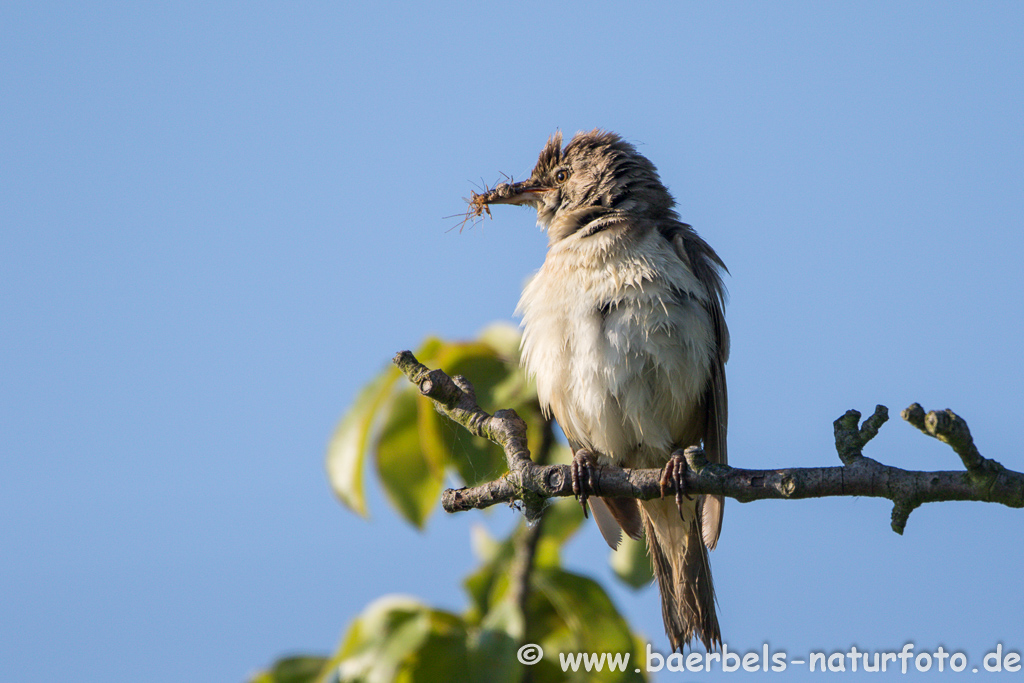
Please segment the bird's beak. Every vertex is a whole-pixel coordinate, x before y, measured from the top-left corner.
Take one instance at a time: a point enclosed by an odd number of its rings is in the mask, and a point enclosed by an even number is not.
[[[553,188],[542,185],[531,179],[516,183],[501,183],[489,191],[480,195],[474,195],[472,203],[480,205],[500,204],[523,205],[535,205],[540,199],[542,194],[553,190]]]

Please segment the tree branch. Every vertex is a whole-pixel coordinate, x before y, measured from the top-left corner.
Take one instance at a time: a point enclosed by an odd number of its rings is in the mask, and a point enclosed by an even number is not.
[[[510,590],[511,598],[521,621],[518,636],[522,640],[525,636],[528,610],[527,606],[531,588],[531,576],[535,563],[537,546],[541,536],[545,515],[543,509],[534,523],[522,526],[517,530],[515,538],[515,553],[510,576]],[[549,461],[552,447],[554,442],[550,419],[545,421],[541,444],[538,449],[537,462],[543,465]],[[529,680],[529,666],[524,669],[524,680]]]
[[[685,449],[689,468],[684,479],[689,494],[718,494],[744,502],[767,499],[796,499],[838,496],[865,496],[886,498],[893,502],[892,529],[902,535],[910,513],[923,503],[955,500],[993,502],[1017,508],[1024,507],[1024,475],[980,455],[965,421],[950,410],[926,413],[916,402],[901,413],[905,420],[927,434],[949,444],[960,457],[967,471],[911,471],[885,465],[861,453],[889,416],[883,405],[861,423],[859,412],[851,410],[834,422],[836,447],[842,466],[751,471],[707,462],[700,448]],[[470,488],[448,489],[441,495],[444,510],[454,512],[522,500],[528,520],[536,518],[549,498],[573,495],[569,465],[538,465],[531,460],[527,444],[525,422],[512,410],[498,410],[492,417],[477,405],[471,384],[464,378],[425,368],[408,350],[395,355],[394,362],[422,393],[433,400],[438,410],[473,434],[489,439],[503,449],[510,469],[502,478]],[[605,497],[626,497],[645,500],[661,497],[660,469],[624,469],[608,466],[599,468],[594,484],[595,494]]]

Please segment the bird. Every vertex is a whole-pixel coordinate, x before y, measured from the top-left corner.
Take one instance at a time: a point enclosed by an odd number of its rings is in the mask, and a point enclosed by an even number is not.
[[[596,129],[577,133],[563,148],[561,131],[550,136],[527,180],[504,182],[470,199],[470,211],[478,216],[498,203],[536,208],[538,225],[548,233],[546,260],[524,287],[516,312],[522,319],[521,364],[535,383],[545,417],[554,417],[572,448],[573,487],[587,513],[587,500],[601,533],[614,550],[624,533],[638,540],[644,535],[660,593],[664,626],[673,651],[682,651],[696,636],[708,651],[722,647],[708,550],[716,547],[722,528],[724,499],[716,495],[684,496],[685,448],[702,445],[708,462],[727,463],[727,391],[724,367],[729,357],[729,334],[724,317],[726,291],[722,274],[729,272],[719,255],[675,212],[675,202],[651,161],[616,133]],[[590,496],[596,470],[607,465],[634,468],[662,468],[662,497],[646,501]],[[676,490],[675,499],[664,496],[666,485]]]

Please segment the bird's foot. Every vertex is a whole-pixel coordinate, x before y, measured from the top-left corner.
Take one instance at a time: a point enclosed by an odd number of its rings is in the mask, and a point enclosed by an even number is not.
[[[585,448],[581,448],[574,453],[571,465],[571,476],[573,493],[582,506],[585,519],[588,515],[588,497],[595,492],[595,472],[597,468],[597,463],[590,451]]]
[[[676,503],[681,518],[685,519],[683,513],[683,500],[692,501],[691,497],[685,493],[686,488],[685,481],[685,474],[688,468],[687,462],[684,455],[684,451],[680,449],[673,452],[662,473],[660,481],[661,494],[664,498],[668,489],[674,490]]]

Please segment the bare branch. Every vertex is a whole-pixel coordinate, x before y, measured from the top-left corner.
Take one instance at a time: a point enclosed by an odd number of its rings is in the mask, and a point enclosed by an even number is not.
[[[768,499],[796,499],[841,496],[882,497],[893,501],[892,529],[902,534],[910,513],[923,503],[955,500],[993,502],[1016,508],[1024,507],[1024,475],[984,457],[976,449],[965,421],[950,410],[927,413],[916,403],[902,412],[903,418],[926,433],[949,444],[961,458],[967,471],[912,471],[885,465],[861,453],[888,418],[888,410],[881,405],[861,424],[859,411],[849,411],[834,422],[836,447],[842,466],[751,471],[707,462],[699,448],[687,448],[686,488],[690,493],[723,495],[744,502]],[[526,437],[526,425],[513,410],[499,410],[491,417],[476,404],[471,385],[463,377],[450,378],[439,370],[428,370],[408,351],[397,354],[394,361],[425,396],[432,398],[439,411],[474,434],[485,437],[503,448],[510,471],[499,479],[470,488],[448,489],[442,495],[443,508],[449,513],[522,500],[529,518],[536,518],[546,499],[573,495],[569,465],[542,465],[531,462]],[[605,497],[627,497],[645,500],[660,497],[660,469],[623,469],[609,466],[599,468],[594,484],[595,494]]]

